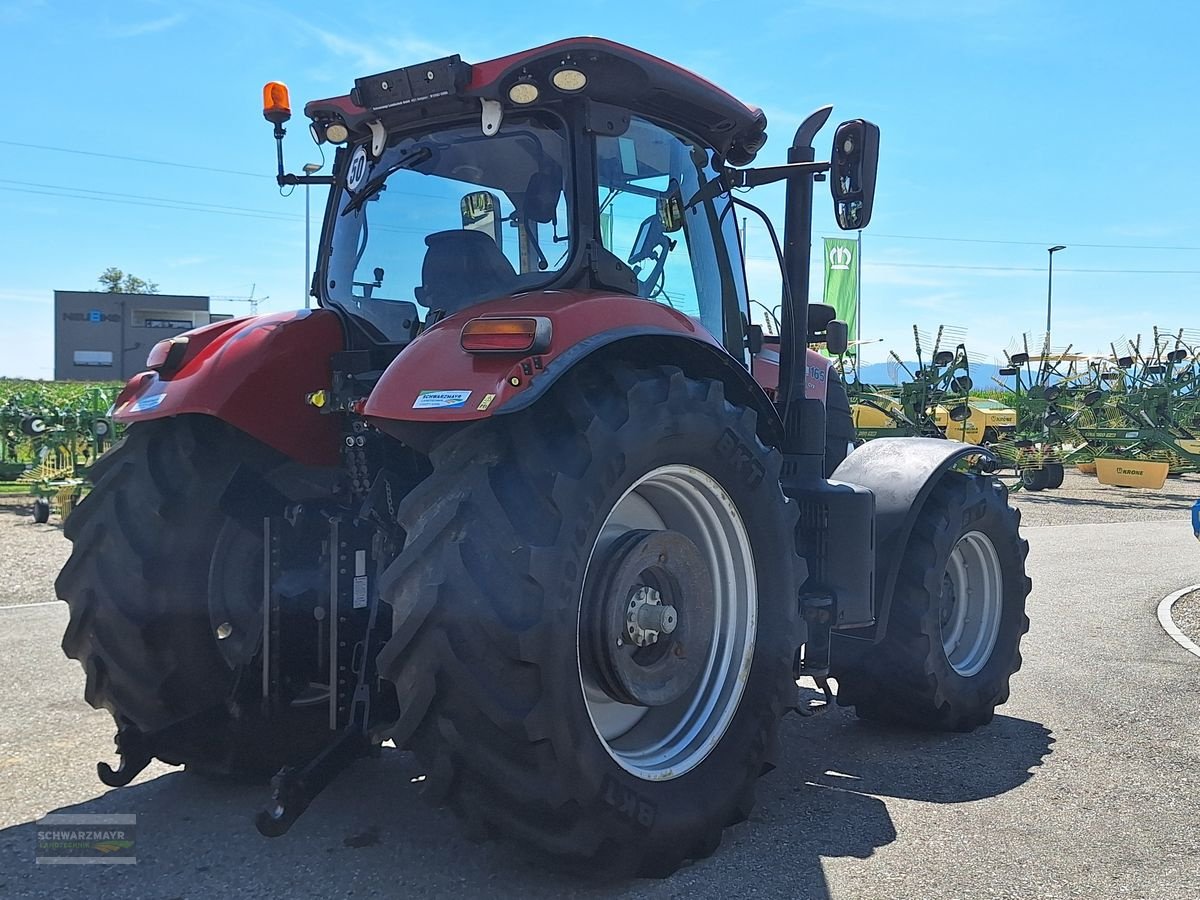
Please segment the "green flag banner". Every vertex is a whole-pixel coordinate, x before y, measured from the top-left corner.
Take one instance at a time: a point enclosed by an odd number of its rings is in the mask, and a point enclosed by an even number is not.
[[[858,339],[858,279],[860,246],[857,241],[843,238],[824,238],[824,303],[834,306],[837,318],[847,323],[851,342]]]

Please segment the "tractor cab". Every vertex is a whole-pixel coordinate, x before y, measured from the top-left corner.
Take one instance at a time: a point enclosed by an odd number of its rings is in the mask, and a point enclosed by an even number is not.
[[[747,165],[765,139],[765,116],[689,72],[611,42],[576,38],[483,64],[470,65],[455,56],[359,79],[351,94],[306,105],[316,140],[339,146],[313,290],[320,303],[346,312],[373,340],[403,345],[435,322],[490,300],[541,291],[602,290],[652,300],[688,315],[740,359],[744,353],[748,300],[729,189],[712,188],[729,164]]]
[[[280,184],[321,183],[332,185],[311,292],[321,305],[340,311],[357,340],[399,349],[439,321],[503,298],[558,292],[564,308],[586,290],[646,299],[681,313],[745,367],[761,342],[752,327],[732,192],[751,173],[771,173],[753,184],[795,176],[813,177],[826,169],[736,170],[750,164],[765,141],[766,115],[684,69],[613,42],[578,37],[473,66],[453,56],[358,79],[350,94],[306,104],[313,139],[339,147],[330,177],[284,175],[280,145]],[[848,227],[861,227],[869,219],[877,128],[860,122],[867,146],[834,179]],[[281,137],[290,106],[282,84],[267,87],[264,113]]]

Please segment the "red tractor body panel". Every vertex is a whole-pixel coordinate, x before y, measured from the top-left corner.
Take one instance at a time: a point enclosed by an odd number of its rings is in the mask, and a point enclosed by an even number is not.
[[[131,378],[117,398],[113,417],[124,425],[182,414],[203,414],[220,418],[299,462],[312,465],[332,465],[338,462],[340,423],[336,416],[324,416],[304,401],[308,393],[331,387],[330,357],[343,349],[343,336],[337,315],[327,310],[305,310],[224,321],[188,333],[187,352],[179,366],[166,372],[146,371]]]
[[[442,320],[412,341],[385,371],[367,401],[363,415],[374,420],[434,423],[461,422],[485,418],[503,410],[506,404],[518,402],[552,364],[574,362],[599,336],[619,331],[634,334],[673,334],[721,348],[721,343],[694,319],[669,307],[630,296],[588,290],[533,292],[478,304]],[[460,347],[462,327],[472,319],[530,317],[548,318],[553,329],[547,349],[539,353],[469,352]]]
[[[754,357],[752,369],[753,376],[771,399],[775,399],[778,389],[780,361],[778,342],[770,342]],[[818,399],[824,404],[826,400],[829,372],[832,367],[832,361],[815,350],[806,349],[805,396],[809,399]]]

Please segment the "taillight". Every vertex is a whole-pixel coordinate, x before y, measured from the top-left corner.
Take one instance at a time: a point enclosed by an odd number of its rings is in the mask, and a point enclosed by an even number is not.
[[[468,321],[463,327],[460,342],[463,349],[469,352],[511,352],[534,353],[544,352],[550,345],[552,334],[552,323],[548,318],[539,316],[514,318],[478,318]]]
[[[188,340],[187,336],[177,336],[159,342],[154,345],[148,355],[146,363],[147,368],[165,374],[175,370],[181,365],[187,350]]]

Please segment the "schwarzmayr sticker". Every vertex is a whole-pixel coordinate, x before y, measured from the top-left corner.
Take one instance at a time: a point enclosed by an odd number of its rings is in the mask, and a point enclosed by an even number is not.
[[[420,392],[413,405],[412,409],[447,409],[464,407],[470,397],[472,392],[468,390],[426,390]]]
[[[136,814],[49,814],[37,821],[35,860],[37,864],[136,864],[135,845]]]

